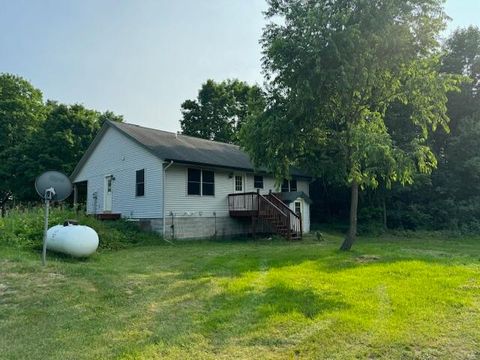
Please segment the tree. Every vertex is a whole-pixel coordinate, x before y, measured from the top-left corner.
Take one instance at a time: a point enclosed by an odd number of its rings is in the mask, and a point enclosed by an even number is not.
[[[446,113],[447,92],[455,90],[461,78],[440,73],[438,33],[444,28],[445,18],[441,0],[339,0],[335,1],[319,0],[296,1],[292,0],[269,0],[269,9],[266,14],[272,21],[265,29],[262,40],[264,58],[263,67],[269,83],[267,111],[260,118],[248,122],[243,126],[242,135],[245,149],[249,152],[257,165],[266,165],[274,171],[278,178],[288,176],[288,169],[296,164],[334,183],[341,181],[351,188],[349,231],[341,248],[348,251],[354,242],[357,230],[358,190],[384,183],[388,188],[394,182],[411,184],[416,172],[429,173],[436,165],[436,159],[427,142],[428,134],[440,127],[448,129],[448,117]],[[409,120],[417,129],[402,147],[397,145],[385,123],[386,113],[395,102],[409,107]]]
[[[25,160],[16,165],[22,176],[17,181],[15,193],[20,200],[30,200],[36,196],[31,185],[36,176],[47,170],[54,169],[62,171],[68,175],[71,174],[77,164],[101,127],[106,120],[123,121],[122,117],[116,115],[109,111],[102,114],[94,110],[90,110],[79,104],[70,105],[60,104],[54,101],[47,101],[45,106],[46,118],[41,127],[37,129],[33,138],[18,149]]]
[[[183,134],[207,139],[230,143],[238,143],[238,132],[245,120],[249,117],[255,117],[264,110],[264,101],[262,89],[255,85],[251,86],[244,82],[237,80],[228,80],[218,83],[212,80],[208,80],[200,89],[196,100],[186,100],[181,106],[183,119],[180,121]]]
[[[457,128],[461,123],[463,119],[467,118],[480,111],[480,28],[471,26],[467,28],[460,28],[454,31],[451,36],[447,39],[443,47],[444,54],[442,57],[442,72],[453,74],[460,74],[467,77],[471,80],[460,85],[461,92],[452,92],[448,94],[448,115],[451,120],[449,125],[452,135],[457,135]],[[437,154],[441,156],[441,164],[447,159],[443,156],[447,150],[449,138],[446,133],[438,132],[432,137],[432,143]]]
[[[106,120],[123,121],[122,117],[116,115],[109,111],[102,114],[96,111],[87,109],[81,105],[64,105],[53,101],[43,102],[42,93],[23,78],[9,74],[0,74],[0,213],[4,214],[6,202],[14,197],[22,201],[29,201],[37,199],[33,186],[36,177],[45,170],[58,169],[70,174],[102,125]]]
[[[45,113],[43,105],[42,93],[23,78],[9,74],[0,74],[0,208],[3,216],[6,202],[13,196],[18,180],[23,175],[17,165],[22,164],[23,158],[19,152],[19,148],[32,137],[34,132],[45,118]]]

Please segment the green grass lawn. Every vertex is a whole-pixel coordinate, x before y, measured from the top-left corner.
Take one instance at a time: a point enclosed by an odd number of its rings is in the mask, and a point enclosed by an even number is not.
[[[257,359],[349,359],[353,358],[422,359],[480,359],[480,239],[436,237],[428,235],[407,238],[394,237],[360,238],[351,253],[338,252],[341,236],[327,234],[326,241],[318,242],[311,239],[295,243],[281,241],[191,242],[133,247],[117,251],[104,251],[85,261],[50,255],[48,266],[42,269],[38,253],[6,246],[0,247],[0,359],[220,359],[224,358]]]

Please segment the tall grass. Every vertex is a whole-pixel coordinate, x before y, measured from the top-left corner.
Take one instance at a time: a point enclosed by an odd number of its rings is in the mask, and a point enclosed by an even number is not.
[[[158,234],[141,231],[136,224],[124,220],[112,221],[100,221],[83,213],[76,214],[72,209],[63,209],[59,207],[51,208],[49,220],[49,227],[60,224],[69,219],[75,219],[82,225],[86,225],[92,227],[99,234],[101,250],[116,250],[137,244],[150,243],[161,243],[160,238]],[[41,248],[43,239],[44,211],[43,207],[35,207],[27,209],[15,209],[10,211],[5,218],[0,218],[0,246],[9,246],[35,250]]]

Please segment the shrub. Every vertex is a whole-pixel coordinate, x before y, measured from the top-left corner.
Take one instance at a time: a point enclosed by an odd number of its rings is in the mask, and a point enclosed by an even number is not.
[[[77,216],[72,209],[63,209],[59,207],[51,208],[49,220],[49,227],[62,223],[68,219],[75,219],[82,225],[86,225],[91,227],[97,231],[100,241],[99,249],[106,250],[116,250],[137,244],[154,243],[160,243],[160,236],[155,233],[141,231],[136,224],[124,220],[112,221],[99,221],[92,217],[81,214]],[[38,249],[42,248],[44,219],[44,210],[40,207],[35,207],[30,209],[16,209],[9,212],[5,218],[0,218],[0,245],[14,246],[31,249]]]

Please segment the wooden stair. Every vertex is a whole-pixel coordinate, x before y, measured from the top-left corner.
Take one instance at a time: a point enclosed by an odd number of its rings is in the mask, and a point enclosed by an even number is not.
[[[254,224],[254,219],[259,219],[268,224],[273,232],[289,240],[298,240],[302,239],[302,225],[301,216],[295,213],[280,199],[272,193],[266,195],[262,195],[258,192],[249,192],[251,193],[230,194],[228,199],[230,215],[234,217],[251,217]]]

